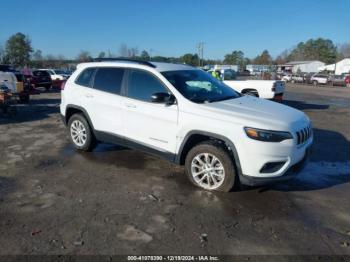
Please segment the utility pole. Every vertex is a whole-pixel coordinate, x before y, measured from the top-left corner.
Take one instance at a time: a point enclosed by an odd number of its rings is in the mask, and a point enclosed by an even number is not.
[[[205,43],[204,42],[200,42],[197,44],[198,56],[198,65],[199,67],[203,65],[204,48],[204,46]]]

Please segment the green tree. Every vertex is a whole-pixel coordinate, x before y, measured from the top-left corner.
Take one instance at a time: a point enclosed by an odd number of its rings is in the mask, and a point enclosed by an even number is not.
[[[337,48],[331,40],[329,39],[317,38],[319,39],[310,39],[304,43],[305,42],[301,42],[293,49],[288,57],[289,61],[304,60],[319,60],[328,64],[335,62],[338,55]]]
[[[88,51],[84,51],[84,50],[80,52],[77,57],[77,61],[80,62],[91,62],[93,60],[89,52]]]
[[[99,53],[98,58],[105,58],[106,57],[106,53],[103,51]]]
[[[180,58],[181,63],[183,63],[194,66],[197,66],[199,62],[199,58],[197,54],[194,54],[188,53],[186,54],[181,57]]]
[[[239,50],[235,50],[230,54],[226,54],[223,61],[225,64],[238,65],[242,68],[245,67],[246,64],[245,63],[244,53],[243,52]]]
[[[255,58],[253,62],[254,62],[254,64],[264,65],[268,65],[272,64],[272,58],[268,51],[269,50],[265,50],[260,54],[262,55],[259,55]]]
[[[33,51],[30,39],[22,33],[16,33],[9,38],[6,43],[5,52],[5,62],[11,64],[15,66],[24,66],[30,63],[30,56]]]
[[[150,55],[149,54],[146,50],[144,50],[141,52],[140,59],[146,61],[150,61],[151,59]]]

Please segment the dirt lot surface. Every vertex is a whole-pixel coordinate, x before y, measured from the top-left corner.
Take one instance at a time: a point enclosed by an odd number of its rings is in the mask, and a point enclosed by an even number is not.
[[[350,89],[288,85],[284,103],[305,111],[313,121],[315,140],[311,162],[294,181],[262,188],[247,188],[238,192],[224,193],[211,193],[194,188],[187,179],[182,168],[142,153],[110,145],[100,145],[93,153],[80,153],[75,151],[69,143],[65,129],[59,118],[60,93],[56,92],[44,93],[32,97],[30,104],[18,106],[18,115],[10,117],[0,113],[0,254],[191,254],[333,254],[350,255]]]

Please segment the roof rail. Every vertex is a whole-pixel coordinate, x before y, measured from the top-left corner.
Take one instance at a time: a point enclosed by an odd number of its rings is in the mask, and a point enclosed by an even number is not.
[[[141,60],[134,59],[122,58],[96,58],[92,60],[95,62],[100,62],[113,61],[117,61],[132,62],[137,63],[143,65],[150,66],[148,67],[156,68],[156,66],[150,62]]]

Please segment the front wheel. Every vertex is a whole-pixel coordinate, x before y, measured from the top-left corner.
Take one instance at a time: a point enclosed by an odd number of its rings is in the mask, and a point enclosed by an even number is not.
[[[318,81],[313,81],[313,85],[316,86],[318,85]]]
[[[211,141],[207,141],[196,146],[190,150],[186,157],[185,165],[187,176],[194,185],[206,190],[228,192],[232,189],[236,180],[236,173],[232,159],[226,149],[219,142]]]
[[[96,141],[93,135],[90,127],[87,121],[83,115],[81,114],[74,114],[74,115],[70,117],[68,124],[70,139],[75,148],[82,151],[91,151],[96,145]]]

